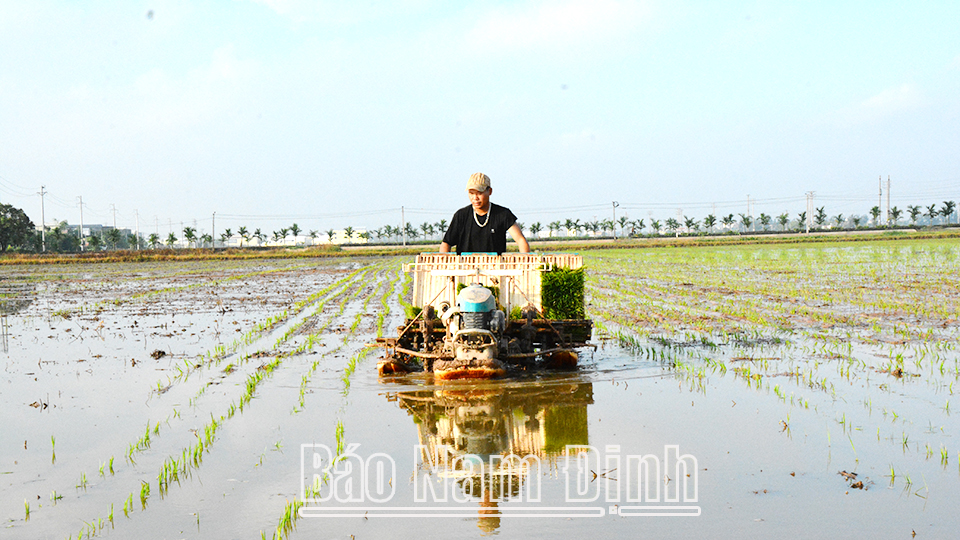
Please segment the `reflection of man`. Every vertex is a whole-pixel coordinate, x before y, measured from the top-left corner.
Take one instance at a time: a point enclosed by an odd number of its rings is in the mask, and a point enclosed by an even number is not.
[[[516,243],[520,252],[529,252],[529,245],[517,223],[517,217],[508,209],[490,202],[492,191],[489,177],[482,173],[475,173],[468,179],[467,188],[471,204],[459,210],[455,213],[440,245],[440,252],[450,252],[452,246],[456,246],[457,253],[478,253],[491,252],[501,254],[506,251],[506,239],[505,235],[508,231]]]

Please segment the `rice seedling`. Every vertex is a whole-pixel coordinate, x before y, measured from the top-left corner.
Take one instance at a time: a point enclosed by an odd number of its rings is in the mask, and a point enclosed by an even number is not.
[[[150,483],[145,481],[141,481],[141,487],[140,496],[141,508],[145,510],[147,501],[150,495],[151,488],[150,487]]]

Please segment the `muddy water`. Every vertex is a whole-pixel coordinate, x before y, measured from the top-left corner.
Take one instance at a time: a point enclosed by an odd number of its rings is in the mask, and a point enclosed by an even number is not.
[[[363,347],[375,337],[382,296],[391,308],[383,324],[391,333],[400,321],[398,261],[337,262],[276,261],[225,265],[151,264],[69,269],[4,269],[4,283],[18,282],[17,305],[9,303],[0,385],[0,509],[4,538],[53,538],[97,536],[167,538],[257,538],[280,533],[293,538],[506,537],[603,535],[607,537],[735,537],[800,536],[950,537],[958,524],[958,423],[942,407],[950,389],[923,387],[922,381],[884,378],[885,391],[876,393],[898,417],[821,392],[810,407],[793,405],[736,377],[707,371],[693,376],[658,357],[635,353],[598,338],[596,351],[584,351],[579,372],[543,374],[470,385],[433,383],[427,376],[380,380],[375,373],[376,355]],[[340,451],[342,458],[315,495],[324,501],[306,504],[288,529],[281,526],[285,510]],[[932,456],[914,442],[891,437],[895,431],[934,444]],[[169,460],[177,462],[177,479],[161,483],[160,472]],[[691,348],[684,358],[696,366],[703,355]],[[183,457],[207,440],[198,460]],[[942,463],[938,443],[951,449]]]

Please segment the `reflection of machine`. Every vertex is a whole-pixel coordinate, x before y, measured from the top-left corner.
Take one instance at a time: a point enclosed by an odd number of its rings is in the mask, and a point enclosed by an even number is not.
[[[422,449],[421,458],[423,467],[456,480],[460,490],[480,504],[478,525],[487,531],[499,527],[499,503],[518,497],[529,474],[527,456],[534,456],[540,463],[549,462],[563,454],[567,445],[589,445],[587,414],[587,406],[593,403],[591,382],[553,382],[545,384],[514,384],[482,383],[478,385],[388,394],[388,399],[394,400],[413,417]],[[471,458],[489,465],[491,456],[498,465],[479,469],[467,466]]]
[[[576,366],[578,357],[574,349],[584,346],[590,338],[593,323],[583,317],[582,257],[575,255],[551,255],[529,254],[485,255],[421,254],[413,264],[405,265],[404,270],[413,273],[412,311],[396,338],[379,338],[376,344],[388,350],[388,356],[377,366],[382,375],[424,370],[433,373],[438,379],[491,378],[504,374],[508,369],[521,369],[530,367],[571,368]],[[578,278],[580,282],[547,289],[543,286],[548,276],[557,284],[556,274],[563,272]]]

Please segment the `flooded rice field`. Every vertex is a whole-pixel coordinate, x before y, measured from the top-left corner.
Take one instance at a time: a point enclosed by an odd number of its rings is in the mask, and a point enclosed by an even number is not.
[[[403,320],[402,303],[409,285],[398,258],[145,263],[1,267],[0,510],[2,538],[225,538],[582,537],[601,528],[605,537],[807,537],[945,538],[960,526],[960,425],[954,416],[954,385],[960,375],[960,242],[896,240],[870,243],[594,251],[586,253],[588,316],[595,321],[594,349],[585,349],[576,372],[534,373],[480,384],[435,383],[425,375],[378,379],[375,368],[379,350],[365,347],[380,334],[393,335]]]

